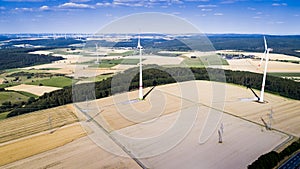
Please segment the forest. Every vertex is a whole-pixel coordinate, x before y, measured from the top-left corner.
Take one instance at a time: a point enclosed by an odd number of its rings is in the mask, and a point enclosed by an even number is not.
[[[209,35],[208,37],[211,41],[213,45],[216,50],[240,50],[252,52],[263,52],[264,48],[263,35],[236,35],[232,34],[232,35],[228,34],[230,35]],[[295,56],[300,57],[300,53],[295,51],[300,50],[300,36],[298,35],[284,36],[266,35],[267,42],[269,47],[273,49],[273,53],[277,53],[291,55]]]
[[[3,48],[5,49],[0,49],[0,70],[15,68],[20,68],[25,67],[42,64],[54,62],[53,61],[61,60],[64,58],[60,57],[56,57],[48,55],[42,55],[32,54],[28,54],[28,52],[32,52],[36,50],[43,50],[44,48],[43,49],[39,48],[40,49],[26,48]]]
[[[99,82],[82,84],[65,87],[65,88],[45,94],[33,102],[27,104],[23,107],[18,108],[9,113],[8,117],[16,116],[22,114],[67,104],[70,103],[102,98],[110,96],[114,94],[138,89],[138,80],[139,74],[137,68],[133,68]],[[149,65],[144,67],[143,76],[143,86],[147,87],[191,80],[205,80],[225,82],[236,84],[260,90],[261,85],[262,75],[256,73],[236,71],[216,69],[194,68],[189,69],[177,67],[166,68],[152,65]],[[272,93],[293,99],[300,100],[300,90],[299,83],[290,80],[272,76],[268,76],[267,78],[265,90]],[[131,81],[128,81],[129,77],[133,77]],[[114,85],[111,87],[112,81]]]
[[[156,53],[156,51],[166,50],[175,51],[183,51],[198,50],[202,51],[223,50],[240,50],[250,52],[264,52],[264,45],[263,36],[265,35],[255,34],[210,34],[206,37],[202,35],[197,35],[178,37],[174,37],[168,40],[162,38],[156,39],[141,39],[141,44],[145,49],[145,53]],[[267,42],[269,47],[273,49],[273,53],[277,53],[291,55],[295,56],[300,57],[300,53],[298,52],[300,44],[300,35],[288,35],[284,36],[266,35]],[[117,43],[110,43],[105,41],[101,41],[101,46],[118,47],[136,47],[137,42],[137,38],[132,38],[125,41],[121,41]]]

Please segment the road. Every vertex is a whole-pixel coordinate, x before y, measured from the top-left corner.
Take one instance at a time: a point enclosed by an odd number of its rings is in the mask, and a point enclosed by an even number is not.
[[[282,165],[277,169],[299,169],[300,167],[300,152],[297,153],[297,154],[292,157]]]

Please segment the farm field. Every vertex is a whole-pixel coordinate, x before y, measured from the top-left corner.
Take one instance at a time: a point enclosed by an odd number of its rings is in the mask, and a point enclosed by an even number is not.
[[[22,91],[34,94],[34,95],[41,96],[45,93],[47,93],[57,90],[62,89],[57,87],[42,86],[30,85],[24,84],[20,84],[20,85],[4,88],[7,90]]]
[[[20,140],[13,142],[9,144],[0,145],[0,154],[2,158],[0,160],[0,166],[19,160],[53,149],[57,147],[59,147],[71,142],[74,140],[84,136],[86,134],[81,125],[77,124],[78,125],[67,126],[57,130],[54,132],[48,132],[44,133]]]
[[[223,69],[238,70],[243,71],[247,71],[259,73],[262,73],[264,69],[264,61],[260,68],[258,66],[260,62],[259,60],[247,59],[231,59],[233,60],[228,60],[226,61],[230,64],[228,66],[224,65],[222,67]],[[285,62],[269,61],[268,66],[268,72],[272,73],[272,72],[291,73],[289,72],[299,73],[300,71],[300,64],[291,63]]]
[[[136,162],[127,156],[146,157],[138,160],[145,166],[152,168],[172,168],[176,167],[189,168],[196,166],[206,168],[218,168],[226,166],[228,168],[244,168],[262,154],[272,150],[288,139],[289,135],[300,136],[300,129],[297,124],[299,120],[297,115],[299,101],[289,99],[266,93],[265,98],[268,102],[264,104],[242,101],[246,98],[253,98],[251,91],[236,85],[204,81],[191,81],[160,86],[156,87],[144,101],[136,100],[138,90],[88,102],[76,103],[74,109],[69,105],[41,111],[45,131],[49,125],[49,119],[45,112],[70,112],[72,125],[75,113],[81,119],[80,123],[89,135],[57,148],[2,166],[6,168],[16,168],[34,166],[51,166],[55,168],[85,166],[85,168],[113,167],[122,166],[121,168],[139,168]],[[163,140],[150,141],[146,139],[156,137],[168,131],[178,122],[180,116],[187,116],[195,117],[181,124],[180,130],[176,129]],[[153,156],[148,156],[160,151],[172,144],[172,140],[176,140],[184,128],[189,129],[186,137],[167,152]],[[271,106],[274,112],[272,126],[275,130],[270,131],[265,129],[260,118],[266,119]],[[218,136],[217,129],[222,122],[224,126],[223,144],[218,143]],[[209,133],[204,132],[206,119],[210,116],[216,117],[208,129]],[[113,151],[120,156],[110,153],[97,146],[104,144],[112,146]],[[135,143],[129,141],[124,136],[132,138],[142,138],[147,140]],[[113,141],[116,140],[124,146],[122,149]],[[23,118],[34,113],[32,113],[13,118]],[[199,138],[205,137],[204,142],[199,142]],[[146,88],[143,92],[147,92],[151,88]],[[66,119],[65,116],[58,119]],[[214,95],[215,91],[219,95]],[[220,159],[217,163],[215,159]],[[223,88],[226,92],[222,92]]]
[[[78,120],[77,116],[73,113],[72,109],[68,105],[39,111],[10,118],[5,119],[0,121],[0,143],[2,143],[13,140],[28,136],[45,131],[51,129],[57,128],[69,124],[76,122]]]
[[[5,102],[11,102],[11,104],[18,103],[23,102],[21,101],[27,102],[29,97],[26,96],[16,92],[10,91],[6,91],[4,92],[0,92],[0,104],[4,103]]]
[[[241,100],[244,98],[252,98],[253,94],[249,90],[235,85],[223,84],[227,94],[222,103],[218,103],[222,97],[219,96],[213,97],[213,91],[220,89],[219,83],[203,81],[197,81],[193,82],[185,82],[178,84],[173,84],[156,87],[145,101],[133,101],[137,95],[136,91],[125,94],[99,100],[88,103],[81,103],[77,105],[94,120],[110,133],[115,139],[121,142],[123,146],[136,157],[145,157],[150,151],[151,157],[141,159],[142,163],[151,168],[171,168],[177,166],[190,168],[194,166],[201,166],[205,168],[220,168],[226,164],[226,168],[234,168],[235,164],[239,168],[244,168],[253,161],[261,154],[271,151],[283,142],[288,139],[288,133],[299,137],[300,131],[297,121],[297,110],[292,107],[299,105],[299,101],[291,100],[270,94],[265,95],[269,103],[263,104],[252,102],[245,102]],[[153,142],[145,140],[137,143],[132,142],[125,137],[134,138],[152,138],[168,131],[178,119],[179,114],[193,114],[197,111],[197,117],[193,127],[186,138],[169,152],[157,156],[151,153],[159,151],[172,142],[178,136],[176,134],[170,135],[161,142]],[[198,140],[208,115],[216,113],[212,110],[217,110],[224,107],[224,114],[216,117],[216,126],[211,128],[212,134],[205,143],[200,144]],[[271,105],[275,113],[272,127],[277,130],[270,131],[266,130],[259,118],[263,117],[267,120],[267,114],[269,111]],[[190,88],[196,84],[199,95],[199,99],[192,100],[185,98],[181,101],[183,88]],[[216,130],[221,121],[224,125],[224,143],[218,145],[218,138]],[[214,160],[216,154],[218,154],[219,163]],[[251,116],[244,116],[243,111],[253,115]],[[289,113],[289,118],[279,119]],[[252,113],[251,108],[258,107]],[[285,109],[277,110],[284,105]],[[282,103],[276,107],[278,101]],[[176,130],[178,134],[181,130]],[[132,100],[127,102],[123,100]]]
[[[75,140],[61,147],[21,160],[2,166],[0,166],[1,169],[8,169],[13,168],[13,169],[36,168],[87,168],[92,169],[105,168],[128,169],[141,169],[133,160],[128,157],[122,157],[114,155],[100,148],[92,141],[86,136]]]
[[[57,77],[53,77],[48,79],[38,80],[33,81],[35,82],[31,82],[26,84],[33,85],[38,85],[43,84],[41,85],[46,86],[57,87],[62,88],[66,86],[71,86],[73,82],[74,81],[70,78],[61,76],[55,76]]]
[[[142,142],[134,143],[124,136],[131,138],[154,138],[167,131],[175,125],[181,113],[174,113],[163,116],[155,121],[135,125],[112,132],[112,135],[116,137],[130,151],[138,157],[143,157],[148,155],[152,155],[150,157],[142,158],[141,161],[149,168],[205,168],[244,168],[256,159],[259,155],[269,151],[276,147],[279,143],[284,141],[287,137],[286,135],[276,132],[261,132],[261,127],[252,123],[243,120],[226,114],[223,115],[222,120],[224,127],[224,135],[222,144],[218,143],[218,135],[215,130],[212,135],[205,143],[201,144],[199,142],[199,138],[204,127],[205,120],[210,110],[205,107],[200,107],[198,115],[193,127],[186,137],[176,144],[171,141],[178,139],[178,132],[180,133],[179,129],[170,134],[163,139],[146,139]],[[174,147],[167,151],[170,144],[174,144]],[[165,152],[156,156],[155,152]],[[185,113],[192,113],[187,111]]]
[[[300,105],[298,100],[294,100],[267,93],[265,95],[265,100],[269,103],[265,104],[260,104],[256,102],[246,101],[255,97],[250,90],[245,87],[235,85],[204,81],[193,81],[191,82],[184,82],[177,84],[170,84],[156,87],[148,97],[150,97],[145,101],[138,101],[127,106],[126,101],[136,99],[137,95],[137,91],[130,92],[127,94],[122,94],[98,100],[92,101],[89,104],[85,103],[78,103],[79,108],[84,109],[92,113],[91,116],[92,116],[101,111],[101,116],[95,117],[105,121],[105,123],[99,122],[101,124],[109,131],[119,129],[133,125],[142,121],[131,121],[123,117],[125,115],[131,118],[131,117],[138,116],[133,112],[148,112],[149,116],[145,115],[142,113],[138,115],[143,121],[156,117],[157,114],[162,115],[169,114],[188,107],[198,104],[220,110],[224,107],[224,112],[249,120],[262,125],[261,117],[265,117],[272,107],[274,113],[274,120],[273,124],[274,128],[292,135],[300,136],[300,128],[296,122],[298,117],[297,110]],[[188,92],[191,94],[196,91],[198,92],[198,97],[192,95],[190,99],[181,100],[181,93]],[[215,90],[219,91],[220,95],[219,97],[213,95]],[[285,117],[284,121],[280,120],[276,120],[276,117],[281,118]],[[197,87],[193,91],[187,90],[193,87]],[[215,99],[222,104],[214,103]],[[157,100],[162,100],[162,103],[157,103]],[[145,92],[151,89],[147,88]]]

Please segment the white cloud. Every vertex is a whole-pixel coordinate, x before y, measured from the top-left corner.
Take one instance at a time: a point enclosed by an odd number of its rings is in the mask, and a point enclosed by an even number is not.
[[[90,0],[71,0],[71,2],[79,2],[80,3],[92,1]]]
[[[223,16],[225,14],[221,13],[214,13],[215,16]]]
[[[167,8],[165,7],[168,6],[175,4],[184,4],[183,1],[179,0],[141,0],[113,0],[111,3],[107,2],[100,2],[95,5],[100,6],[117,6],[134,7],[143,7],[150,8],[155,6]]]
[[[262,12],[258,12],[255,14],[260,15],[262,14]]]
[[[300,15],[296,14],[293,16],[298,17],[300,16]]]
[[[255,16],[251,18],[255,19],[261,19],[261,17],[259,16]]]
[[[225,4],[230,4],[238,2],[244,1],[246,0],[225,0],[220,3]]]
[[[41,6],[39,9],[42,11],[45,11],[50,10],[49,6],[43,5],[45,6]]]
[[[42,2],[45,0],[3,0],[1,1],[12,2]]]
[[[73,8],[84,9],[88,9],[95,8],[93,6],[86,4],[82,4],[78,3],[68,2],[69,3],[65,3],[61,5],[59,5],[59,8]]]
[[[0,10],[5,10],[6,8],[2,6],[0,6]]]
[[[34,10],[31,8],[15,8],[14,11],[19,12],[30,12]]]
[[[216,5],[199,5],[196,7],[203,8],[214,8],[218,6]]]
[[[273,3],[272,6],[287,6],[287,3]]]
[[[201,10],[201,11],[206,12],[212,11],[212,9],[208,9],[204,8],[202,9]]]
[[[209,2],[211,0],[184,0],[187,2]]]
[[[178,12],[173,12],[172,15],[180,15],[182,13]]]
[[[255,11],[256,9],[257,8],[249,7],[246,9],[250,10]]]
[[[106,3],[96,3],[96,6],[105,7],[112,6],[112,4],[108,2],[104,2]]]
[[[162,8],[168,8],[170,6],[165,5],[163,6],[159,6]]]

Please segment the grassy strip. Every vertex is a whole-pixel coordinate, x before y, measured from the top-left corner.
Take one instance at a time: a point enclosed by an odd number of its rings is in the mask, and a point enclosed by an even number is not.
[[[125,51],[127,52],[117,53],[109,53],[108,56],[127,56],[135,54],[134,53],[134,51]]]
[[[270,72],[269,74],[273,76],[282,77],[300,77],[300,73],[296,72]]]
[[[6,118],[9,113],[10,112],[2,112],[4,113],[0,113],[0,120],[2,120]]]
[[[114,60],[104,59],[100,61],[100,64],[94,64],[94,63],[88,67],[108,68],[112,68],[111,67],[121,64],[126,65],[137,65],[139,63],[139,59],[116,59]]]
[[[28,92],[22,91],[14,91],[28,97],[31,97],[38,98],[39,96],[33,94]]]

